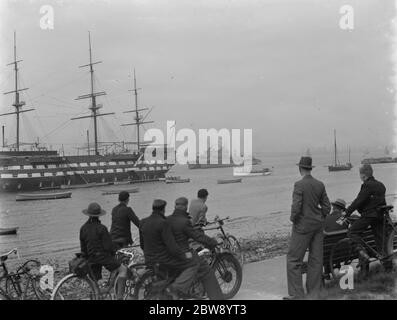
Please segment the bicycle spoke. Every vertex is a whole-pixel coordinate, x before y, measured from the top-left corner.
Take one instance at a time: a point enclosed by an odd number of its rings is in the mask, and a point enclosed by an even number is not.
[[[80,278],[74,275],[69,275],[60,281],[55,290],[53,296],[53,300],[95,300],[96,296],[96,293],[94,288],[94,284],[87,278]]]

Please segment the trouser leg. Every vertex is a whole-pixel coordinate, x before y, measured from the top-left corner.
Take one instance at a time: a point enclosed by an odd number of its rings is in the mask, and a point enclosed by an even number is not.
[[[309,245],[309,250],[308,267],[306,285],[307,290],[308,294],[313,295],[318,295],[320,292],[322,284],[323,259],[323,241],[324,237],[322,228],[314,233]]]
[[[313,233],[308,233],[304,234],[298,233],[293,230],[291,236],[288,254],[287,255],[287,270],[288,292],[289,296],[303,297],[304,293],[302,277],[302,269],[301,269],[305,253],[309,245]]]
[[[197,273],[199,269],[199,265],[193,265],[189,267],[188,267],[182,271],[179,275],[174,281],[172,285],[173,289],[174,289],[182,293],[186,294],[192,285],[194,280],[195,280]]]
[[[361,218],[353,222],[348,232],[348,236],[351,240],[356,251],[364,250],[361,239],[362,234],[368,227],[371,224],[372,220],[364,217]]]
[[[126,285],[127,277],[127,267],[123,265],[121,265],[118,270],[117,281],[117,299],[119,300],[123,299]]]
[[[203,259],[199,259],[199,265],[198,278],[202,283],[205,290],[209,299],[212,300],[224,300],[224,297],[218,281],[215,275],[214,271]]]
[[[375,239],[376,249],[381,255],[385,255],[385,243],[383,226],[384,222],[383,218],[373,218],[371,223],[371,227],[374,238]]]

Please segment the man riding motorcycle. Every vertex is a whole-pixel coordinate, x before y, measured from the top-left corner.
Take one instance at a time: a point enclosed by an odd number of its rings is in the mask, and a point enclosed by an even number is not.
[[[175,209],[172,215],[167,218],[167,222],[177,243],[179,248],[187,255],[192,256],[192,259],[188,263],[183,261],[180,263],[174,265],[175,268],[182,271],[181,275],[178,278],[170,287],[171,291],[177,294],[186,294],[197,277],[202,283],[209,299],[214,300],[223,300],[224,298],[218,282],[213,271],[203,258],[198,256],[196,252],[190,248],[189,240],[192,239],[200,243],[209,248],[213,248],[218,244],[216,240],[207,236],[193,227],[189,214],[187,211],[188,205],[188,200],[184,196],[175,200]]]
[[[353,222],[348,232],[348,236],[352,241],[363,264],[369,261],[369,256],[361,244],[361,235],[370,225],[375,239],[375,242],[379,252],[383,252],[382,234],[383,220],[383,215],[378,208],[386,204],[385,197],[386,189],[384,185],[373,177],[373,170],[370,164],[365,164],[359,169],[360,177],[363,182],[359,193],[357,197],[347,209],[345,215],[349,216],[356,210],[360,213],[361,217]]]

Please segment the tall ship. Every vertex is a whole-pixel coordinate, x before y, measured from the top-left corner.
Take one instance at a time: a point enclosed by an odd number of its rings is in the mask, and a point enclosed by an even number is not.
[[[353,166],[352,165],[350,161],[350,147],[349,150],[349,159],[348,163],[344,164],[340,164],[339,160],[338,159],[337,153],[336,134],[336,130],[334,130],[334,164],[329,166],[328,167],[328,168],[330,172],[341,171],[346,171],[351,170]]]
[[[89,134],[87,130],[87,155],[64,156],[57,151],[49,150],[45,147],[41,147],[38,143],[24,143],[20,141],[20,114],[34,110],[35,109],[25,109],[25,102],[20,100],[20,92],[28,89],[19,87],[18,75],[19,71],[19,63],[23,60],[17,60],[16,37],[14,32],[14,61],[9,64],[14,66],[15,82],[15,89],[4,94],[14,94],[15,99],[12,105],[15,109],[13,112],[5,113],[0,116],[16,115],[16,140],[14,144],[6,145],[4,138],[4,125],[2,129],[3,137],[3,151],[0,151],[0,192],[32,191],[50,189],[63,189],[111,184],[117,184],[152,181],[164,178],[166,174],[173,165],[167,162],[167,145],[157,147],[154,152],[163,148],[164,160],[145,160],[144,153],[148,144],[140,141],[140,128],[143,124],[150,123],[142,113],[148,109],[138,107],[138,89],[136,85],[136,78],[134,69],[134,86],[132,90],[135,100],[135,108],[124,113],[134,113],[134,122],[126,124],[124,126],[136,126],[137,142],[122,143],[122,149],[116,152],[110,152],[104,151],[98,139],[98,129],[97,118],[113,114],[100,112],[102,105],[97,102],[97,98],[107,94],[103,92],[96,92],[94,85],[94,66],[100,62],[93,62],[92,58],[91,37],[89,33],[89,63],[81,67],[88,67],[90,72],[90,93],[79,97],[75,100],[88,99],[92,102],[89,108],[91,115],[79,117],[70,120],[92,118],[94,123],[94,147],[92,148],[89,142]],[[131,144],[137,148],[133,151],[125,147]]]

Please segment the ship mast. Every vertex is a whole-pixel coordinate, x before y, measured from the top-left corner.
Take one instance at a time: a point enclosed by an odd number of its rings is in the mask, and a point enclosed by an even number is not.
[[[101,116],[110,115],[114,114],[114,112],[110,113],[101,113],[103,114],[98,113],[98,109],[102,108],[102,104],[97,104],[96,97],[106,95],[106,92],[95,92],[94,85],[94,72],[93,65],[97,64],[102,63],[102,61],[92,62],[92,52],[90,32],[88,33],[89,39],[89,64],[79,66],[79,68],[89,67],[90,73],[90,86],[91,92],[88,94],[79,96],[75,100],[87,99],[91,99],[91,105],[88,109],[92,111],[91,115],[73,118],[71,120],[81,119],[86,118],[94,118],[94,137],[95,155],[99,155],[98,146],[98,138],[97,121],[97,117]]]
[[[141,90],[141,88],[137,88],[137,86],[135,69],[134,67],[133,73],[134,77],[133,78],[133,89],[127,91],[132,92],[133,92],[135,104],[135,109],[133,110],[124,111],[124,113],[135,113],[135,117],[134,118],[135,122],[126,124],[122,124],[122,126],[127,126],[136,125],[137,133],[137,141],[136,141],[138,153],[140,152],[140,126],[144,124],[152,123],[155,121],[144,121],[144,119],[140,112],[148,110],[148,108],[143,108],[139,109],[138,104],[138,90]]]
[[[11,115],[15,114],[16,116],[17,123],[16,128],[16,150],[19,151],[20,143],[20,114],[26,112],[33,111],[34,109],[21,110],[21,109],[25,104],[25,102],[20,100],[19,92],[21,91],[28,90],[28,88],[19,89],[18,86],[18,63],[22,61],[23,60],[17,60],[16,41],[16,33],[14,30],[14,61],[8,64],[9,65],[14,65],[15,79],[15,90],[3,93],[5,94],[5,95],[13,93],[15,93],[15,102],[11,105],[15,107],[15,112],[6,113],[4,114],[0,114],[0,116]]]
[[[334,152],[335,150],[334,155],[334,161],[336,167],[337,165],[337,151],[336,136],[336,131],[334,128]]]

